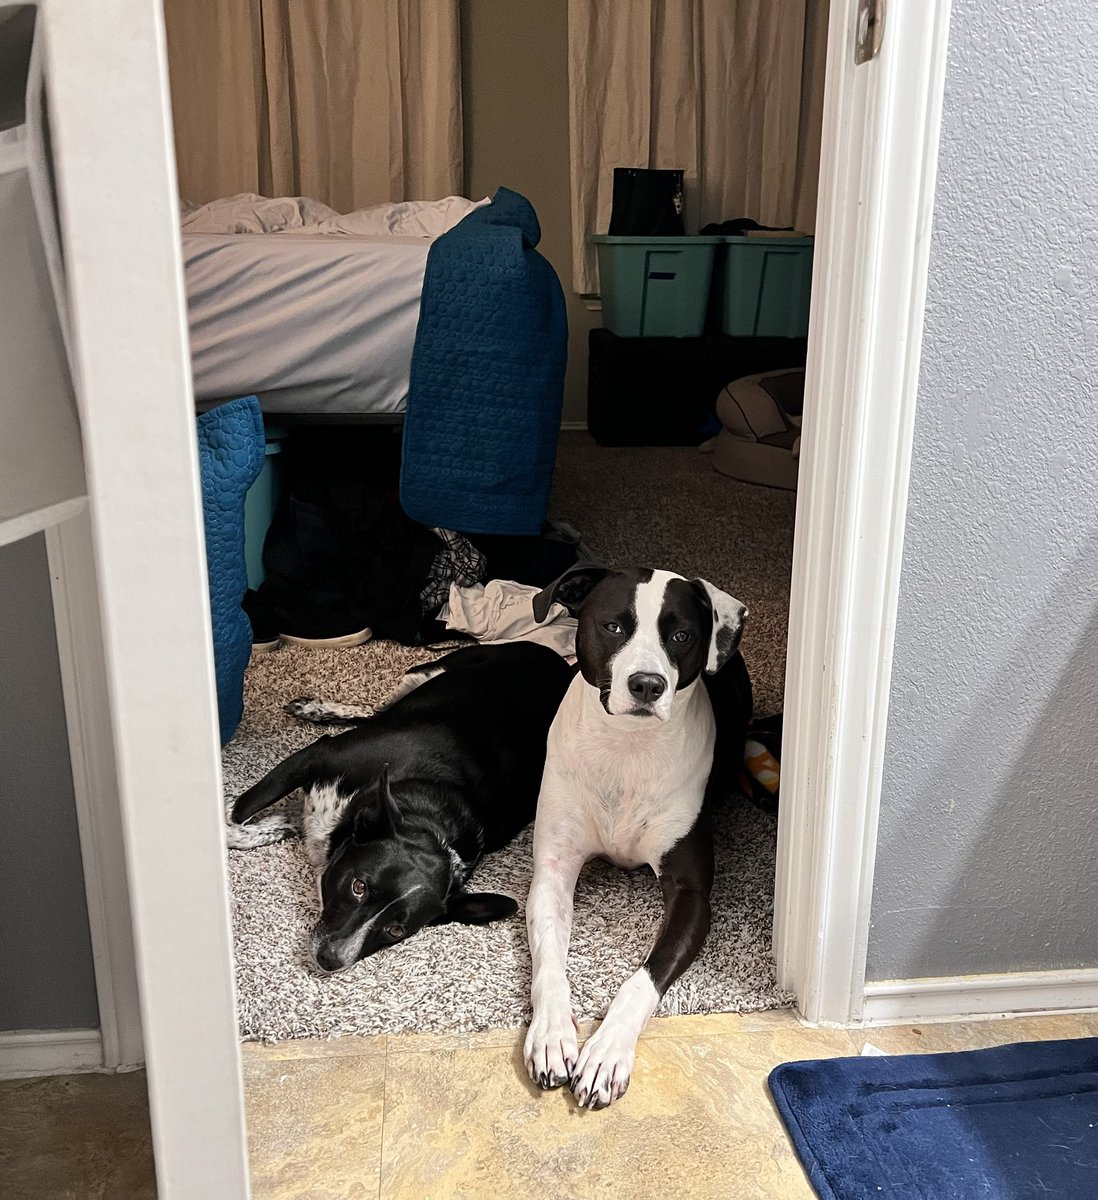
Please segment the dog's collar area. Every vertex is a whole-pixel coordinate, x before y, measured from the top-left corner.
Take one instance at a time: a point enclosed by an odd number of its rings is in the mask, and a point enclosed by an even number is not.
[[[465,884],[475,865],[477,859],[467,862],[453,846],[446,843],[439,834],[438,839],[439,847],[449,857],[452,872],[449,891],[449,895],[461,888]]]

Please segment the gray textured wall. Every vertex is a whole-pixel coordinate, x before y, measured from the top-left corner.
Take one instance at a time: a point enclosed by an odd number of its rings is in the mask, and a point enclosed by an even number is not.
[[[0,889],[0,1030],[98,1027],[98,1015],[84,885],[44,538],[37,536],[0,548]]]
[[[1098,965],[1098,450],[1098,73],[1098,7],[1067,0],[954,0],[920,387],[876,869],[868,975],[870,980]]]

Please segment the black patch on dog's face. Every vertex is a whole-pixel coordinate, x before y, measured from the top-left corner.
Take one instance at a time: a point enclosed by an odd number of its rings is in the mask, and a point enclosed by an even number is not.
[[[633,569],[609,574],[589,592],[578,612],[576,647],[577,658],[584,680],[599,690],[605,704],[611,684],[612,659],[635,633],[637,624],[635,598],[638,585],[651,579],[652,573],[650,569]]]
[[[729,626],[719,626],[715,632],[716,643],[719,659],[723,661],[729,657],[739,641],[739,633],[733,631]]]
[[[658,622],[661,641],[670,661],[678,671],[677,690],[682,690],[696,681],[706,664],[713,622],[712,607],[691,581],[673,578],[667,585]]]

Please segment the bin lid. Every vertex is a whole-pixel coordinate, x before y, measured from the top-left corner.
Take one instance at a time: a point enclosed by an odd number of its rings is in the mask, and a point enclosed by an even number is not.
[[[716,235],[633,236],[601,234],[603,235],[591,235],[590,241],[595,244],[618,245],[632,245],[637,246],[646,245],[671,246],[694,245],[714,245],[726,239]]]
[[[767,237],[755,235],[722,235],[719,240],[728,244],[738,244],[742,245],[755,244],[766,246],[784,246],[800,247],[814,244],[814,235],[804,235],[777,237]]]

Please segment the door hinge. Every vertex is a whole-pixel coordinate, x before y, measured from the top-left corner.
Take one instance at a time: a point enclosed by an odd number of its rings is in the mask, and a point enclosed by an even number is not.
[[[858,6],[855,51],[855,64],[860,65],[870,61],[878,55],[881,47],[884,20],[885,0],[859,0]]]

